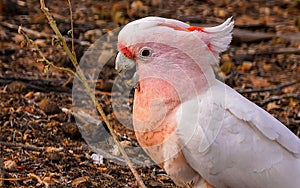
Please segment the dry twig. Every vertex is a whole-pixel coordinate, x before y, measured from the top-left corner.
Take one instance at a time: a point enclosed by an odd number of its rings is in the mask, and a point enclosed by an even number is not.
[[[283,88],[291,86],[299,83],[299,81],[294,81],[292,82],[291,82],[284,84],[274,87],[268,88],[252,89],[237,91],[242,94],[250,93],[265,92],[271,92],[283,89]]]
[[[0,145],[6,146],[13,147],[21,148],[35,151],[41,151],[45,148],[42,147],[38,147],[33,145],[29,145],[25,144],[17,143],[6,142],[0,141]]]
[[[19,178],[0,178],[0,181],[17,181],[24,180],[33,179],[30,177],[21,177]]]
[[[33,35],[38,38],[44,37],[47,38],[55,38],[56,40],[57,36],[55,35],[49,34],[36,31],[22,26],[23,31],[27,33],[28,34]],[[14,30],[18,30],[19,26],[14,24],[3,21],[1,21],[0,24],[1,25]],[[77,39],[73,39],[75,43],[76,43],[83,46],[90,46],[90,42],[86,41],[84,41]],[[72,41],[72,38],[66,38],[66,41]]]
[[[19,26],[18,33],[23,35],[25,38],[26,45],[33,45],[35,49],[38,52],[39,56],[43,59],[39,59],[38,62],[45,62],[46,64],[46,65],[45,69],[47,70],[50,66],[56,69],[61,71],[70,73],[72,76],[76,76],[75,72],[69,68],[61,67],[56,66],[53,62],[49,61],[36,43],[32,41],[26,33],[21,26]]]
[[[71,33],[71,37],[72,47],[72,52],[75,57],[76,57],[74,45],[74,32],[73,19],[73,15],[72,8],[70,0],[66,0],[68,1],[70,16],[71,31],[70,29]]]
[[[11,178],[3,178],[1,175],[0,180],[0,182],[5,181],[3,180],[8,181],[18,181],[23,180],[34,179],[38,179],[36,180],[40,183],[38,184],[44,184],[46,188],[50,187],[48,186],[50,185],[46,182],[42,180],[41,179],[40,177],[32,173],[30,173],[29,172],[28,177]],[[4,184],[0,184],[1,188],[3,185]]]
[[[34,43],[27,35],[21,27],[19,28],[19,32],[25,36],[26,44],[33,45],[42,59],[40,61],[45,63],[47,67],[52,67],[61,71],[68,72],[79,79],[83,84],[85,88],[87,93],[95,104],[98,111],[103,119],[109,130],[120,152],[123,156],[125,160],[136,179],[138,183],[141,187],[146,187],[135,169],[124,149],[117,137],[104,112],[99,102],[93,93],[82,71],[79,67],[74,51],[73,42],[72,45],[72,52],[69,48],[67,44],[65,39],[60,32],[53,18],[45,4],[44,0],[40,0],[41,9],[47,18],[52,29],[56,33],[57,38],[60,42],[62,47],[73,64],[77,71],[76,73],[70,69],[62,67],[55,66],[52,62],[49,61],[40,49],[37,44]],[[70,9],[70,12],[72,12],[70,0],[68,0]],[[71,24],[72,39],[74,37],[72,29],[74,28]],[[72,17],[71,21],[72,22]]]
[[[42,180],[41,179],[40,177],[32,173],[31,173],[27,175],[31,178],[34,178],[38,180],[36,181],[40,182],[38,183],[42,185],[43,184],[44,184],[46,188],[50,187],[48,186],[50,185],[46,182]]]

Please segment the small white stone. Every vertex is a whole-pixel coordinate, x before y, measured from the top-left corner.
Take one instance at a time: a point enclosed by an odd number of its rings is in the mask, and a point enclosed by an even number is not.
[[[99,165],[103,164],[103,156],[98,154],[95,154],[95,153],[91,155],[91,157],[93,160],[95,164]]]

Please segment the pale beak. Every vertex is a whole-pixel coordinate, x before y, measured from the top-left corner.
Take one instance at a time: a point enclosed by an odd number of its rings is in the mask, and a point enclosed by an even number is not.
[[[115,64],[115,68],[119,73],[122,77],[126,77],[125,76],[126,71],[133,69],[135,66],[135,61],[126,57],[121,53],[118,53],[116,59]],[[139,78],[137,73],[135,71],[133,75],[131,78],[125,80],[125,82],[128,86],[136,88],[138,84],[138,80]]]
[[[115,69],[122,75],[123,73],[124,75],[126,71],[132,69],[133,67],[134,69],[135,63],[133,60],[126,57],[121,53],[118,53],[116,58],[115,65]]]

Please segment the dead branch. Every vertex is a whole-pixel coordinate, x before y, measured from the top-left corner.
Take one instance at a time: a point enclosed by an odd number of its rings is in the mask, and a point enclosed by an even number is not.
[[[261,105],[259,106],[264,106],[269,103],[271,102],[278,101],[282,98],[278,96],[272,96],[264,100],[259,103]]]
[[[260,41],[264,40],[268,40],[273,38],[277,35],[274,33],[257,32],[249,31],[251,30],[239,29],[234,29],[233,32],[233,38],[234,42],[238,41],[239,42],[244,42],[248,43]]]
[[[22,26],[22,30],[27,33],[36,37],[37,38],[42,38],[40,37],[49,38],[53,38],[57,39],[57,36],[55,35],[44,33],[32,30],[28,28]],[[5,27],[15,30],[17,30],[20,28],[18,27],[20,26],[16,25],[6,22],[1,21],[0,24]],[[80,45],[85,46],[90,46],[91,44],[91,43],[87,41],[83,41],[78,39],[74,39],[74,42]],[[72,38],[65,38],[67,42],[72,42]]]
[[[245,90],[237,91],[242,94],[252,93],[267,92],[272,92],[277,91],[290,86],[294,85],[299,83],[299,81],[295,81],[291,82],[277,86],[275,87],[267,88],[253,89]]]
[[[233,42],[244,42],[248,43],[259,42],[265,40],[270,40],[274,38],[281,38],[285,40],[295,42],[295,41],[299,42],[300,40],[300,34],[298,33],[291,33],[293,32],[287,33],[280,33],[264,32],[254,31],[243,29],[239,29],[237,28],[233,30]]]
[[[40,177],[32,173],[29,173],[27,177],[11,178],[4,178],[2,175],[0,178],[0,182],[3,182],[4,180],[7,181],[18,181],[23,180],[36,179],[41,185],[44,184],[46,188],[50,187],[49,186],[49,184],[41,179]],[[3,187],[3,184],[0,184],[1,187]]]
[[[18,181],[22,180],[37,179],[37,180],[40,184],[44,184],[46,188],[50,187],[48,186],[50,185],[46,182],[42,180],[41,179],[41,178],[36,175],[32,173],[28,174],[28,177],[10,178],[4,178],[1,174],[0,179],[0,186],[3,187],[3,183],[4,179],[6,181]],[[1,171],[3,169],[1,168],[0,168]],[[1,161],[1,157],[0,159]]]
[[[48,186],[50,185],[46,182],[42,180],[41,179],[40,177],[32,173],[31,173],[27,175],[31,178],[35,178],[40,184],[44,184],[46,188],[50,187]]]
[[[20,82],[25,85],[28,90],[38,91],[43,92],[51,92],[49,91],[56,92],[70,94],[72,93],[71,89],[67,87],[63,87],[64,82],[61,81],[63,80],[53,80],[39,79],[25,78],[21,78],[10,76],[2,76],[4,77],[0,77],[0,85],[6,85],[12,82]]]
[[[43,147],[39,147],[32,145],[27,144],[17,143],[6,142],[0,141],[0,145],[11,147],[17,148],[21,148],[29,150],[37,151],[41,151],[45,149]]]
[[[264,55],[281,54],[300,54],[300,48],[272,48],[274,49],[269,49],[262,51],[254,50],[256,49],[240,50],[236,51],[236,55],[238,56],[251,55]]]
[[[22,177],[18,178],[0,178],[0,181],[5,181],[3,180],[8,181],[17,181],[24,180],[33,179],[30,177]]]
[[[22,27],[25,32],[31,34],[29,35],[33,35],[38,38],[39,38],[43,37],[48,38],[54,37],[54,35],[43,33],[32,30],[28,28]],[[19,26],[17,25],[12,24],[7,22],[1,21],[3,22],[0,22],[1,25],[14,30],[18,30]]]
[[[274,48],[276,49],[272,49],[265,51],[258,52],[257,54],[261,55],[270,54],[300,54],[300,48]]]
[[[27,45],[33,45],[35,49],[38,53],[41,58],[41,59],[36,60],[39,62],[44,62],[46,64],[45,69],[47,72],[49,68],[49,67],[53,67],[53,68],[58,70],[61,71],[69,73],[73,76],[77,77],[77,75],[72,69],[63,67],[56,66],[53,62],[49,61],[44,54],[40,49],[38,45],[31,40],[27,34],[22,28],[23,27],[19,26],[18,31],[18,33],[23,35],[25,37],[25,41]],[[67,48],[68,48],[65,39],[64,42],[63,46],[64,50]],[[73,60],[74,58],[77,64],[77,62],[76,58],[74,55]],[[68,52],[69,53],[71,53],[70,51],[66,51],[69,56]],[[77,78],[80,79],[80,77]],[[71,60],[73,61],[72,58]]]

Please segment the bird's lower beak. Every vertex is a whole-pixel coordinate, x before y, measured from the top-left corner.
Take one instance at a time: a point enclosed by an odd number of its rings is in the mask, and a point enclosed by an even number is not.
[[[115,68],[119,73],[122,77],[125,77],[126,81],[125,82],[128,86],[132,87],[136,87],[138,83],[138,76],[136,72],[132,75],[132,73],[129,79],[126,78],[128,76],[124,74],[126,73],[126,72],[133,69],[135,66],[135,61],[126,57],[121,53],[118,53],[116,59],[115,64]]]

